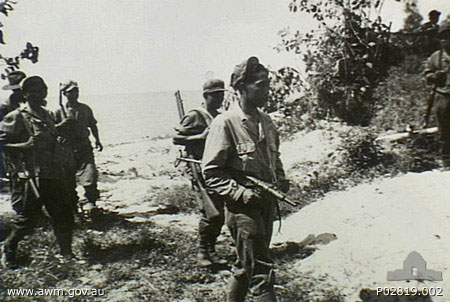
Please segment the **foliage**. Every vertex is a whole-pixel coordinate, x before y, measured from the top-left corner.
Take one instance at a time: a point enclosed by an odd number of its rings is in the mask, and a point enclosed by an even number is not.
[[[25,49],[18,55],[14,57],[5,57],[0,54],[0,59],[4,61],[4,72],[0,75],[2,79],[6,79],[6,76],[11,72],[15,70],[19,69],[21,61],[28,60],[35,64],[38,60],[39,48],[35,46],[30,42],[27,42]],[[17,2],[10,0],[5,0],[0,2],[0,11],[6,18],[9,14],[9,12],[14,10],[14,6]],[[4,38],[4,31],[0,29],[0,44],[6,44]],[[3,24],[4,23],[0,22],[0,28],[3,28]]]
[[[307,85],[301,77],[299,72],[295,69],[290,67],[285,67],[275,71],[270,71],[270,78],[271,82],[270,89],[270,95],[266,110],[268,113],[272,113],[272,117],[278,128],[282,136],[287,136],[303,129],[315,129],[315,119],[323,117],[323,113],[317,103],[310,101],[315,99],[310,97],[311,93],[310,89],[306,89]]]
[[[390,75],[386,80],[382,82],[374,89],[375,107],[376,112],[370,124],[376,129],[381,132],[392,130],[403,132],[407,126],[417,129],[423,127],[427,101],[430,96],[430,91],[426,86],[422,78],[423,66],[423,59],[415,55],[408,55],[402,63],[395,67],[392,67],[389,71]],[[430,116],[430,125],[435,125],[433,113]]]
[[[277,49],[289,51],[302,56],[306,66],[307,76],[305,80],[306,84],[301,87],[304,92],[305,102],[321,108],[319,117],[337,117],[350,124],[367,126],[376,113],[377,100],[374,94],[374,90],[389,74],[390,68],[399,64],[404,60],[414,38],[401,34],[393,34],[389,26],[384,23],[379,15],[384,1],[353,0],[334,0],[316,1],[294,0],[290,3],[289,9],[295,13],[301,12],[309,14],[318,24],[318,29],[305,34],[298,31],[293,33],[287,29],[280,31],[281,43]],[[415,7],[415,1],[409,1],[406,7],[411,16],[405,24],[413,29],[421,20]],[[375,13],[376,17],[370,17]]]
[[[423,18],[420,14],[417,7],[417,0],[413,0],[405,4],[405,11],[407,14],[407,16],[404,21],[404,25],[403,27],[404,31],[409,32],[413,32],[419,29],[421,25]]]

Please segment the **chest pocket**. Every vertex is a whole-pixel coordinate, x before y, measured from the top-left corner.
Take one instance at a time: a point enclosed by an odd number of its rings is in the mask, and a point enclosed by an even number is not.
[[[243,142],[245,143],[241,143],[237,144],[236,149],[238,155],[242,163],[242,169],[245,171],[257,171],[258,169],[258,161],[256,151],[256,147],[255,143],[251,142]]]

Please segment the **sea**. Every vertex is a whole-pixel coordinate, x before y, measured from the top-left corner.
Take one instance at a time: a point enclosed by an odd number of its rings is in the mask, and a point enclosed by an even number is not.
[[[136,94],[89,95],[85,96],[81,95],[79,101],[87,104],[91,107],[98,122],[99,133],[103,145],[131,142],[143,139],[156,138],[164,138],[174,135],[174,128],[180,122],[175,99],[175,91],[166,91],[164,92],[155,92]],[[186,112],[201,105],[203,99],[201,91],[180,91]],[[51,98],[48,105],[49,109],[55,109],[58,105],[58,101]]]

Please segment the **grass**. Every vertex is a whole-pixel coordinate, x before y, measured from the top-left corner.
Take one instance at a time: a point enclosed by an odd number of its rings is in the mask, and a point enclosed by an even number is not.
[[[93,222],[80,221],[75,237],[74,246],[75,253],[83,259],[83,263],[72,262],[63,264],[58,263],[55,257],[57,249],[51,227],[47,222],[40,226],[33,235],[21,242],[18,257],[22,266],[16,270],[0,269],[0,301],[66,301],[64,297],[13,297],[6,294],[7,288],[30,288],[34,289],[47,288],[93,288],[104,290],[106,297],[93,297],[83,296],[73,297],[70,301],[150,301],[154,302],[179,301],[201,301],[216,302],[224,300],[227,279],[231,273],[230,267],[212,268],[208,270],[196,267],[196,235],[174,228],[163,228],[150,222],[140,223],[133,223],[126,220],[119,215],[109,212],[104,212],[93,218]],[[278,294],[280,301],[317,301],[307,298],[315,289],[315,282],[292,271],[292,265],[295,260],[309,256],[315,250],[297,246],[287,246],[273,250],[278,267],[277,271],[279,287]],[[235,259],[232,243],[228,240],[218,245],[218,252],[232,264]],[[319,301],[339,301],[336,297]]]

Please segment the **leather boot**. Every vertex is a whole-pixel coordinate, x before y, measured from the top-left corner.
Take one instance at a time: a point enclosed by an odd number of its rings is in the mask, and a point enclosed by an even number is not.
[[[0,262],[2,267],[6,269],[14,269],[18,267],[16,261],[16,250],[14,249],[9,248],[8,243],[9,242],[4,242],[1,246],[0,252],[1,254]]]
[[[72,232],[62,232],[60,231],[56,232],[55,230],[55,234],[60,250],[60,254],[64,256],[71,257],[73,256],[72,247]]]
[[[244,302],[248,289],[248,281],[245,275],[242,277],[237,278],[233,275],[229,281],[227,291],[227,302]]]
[[[208,243],[206,239],[205,241],[205,238],[200,238],[199,246],[199,250],[197,254],[197,265],[200,267],[208,267],[212,265],[213,263],[210,256],[209,251]]]

